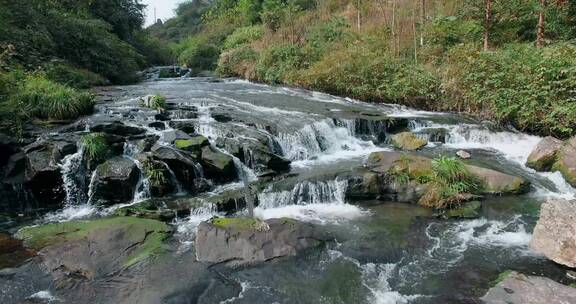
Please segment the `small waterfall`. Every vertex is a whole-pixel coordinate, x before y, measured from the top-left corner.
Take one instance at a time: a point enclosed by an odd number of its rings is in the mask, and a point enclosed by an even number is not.
[[[246,185],[258,179],[253,170],[248,166],[241,162],[241,160],[236,157],[232,155],[230,155],[233,159],[234,164],[237,170],[239,178],[244,185]]]
[[[94,170],[91,175],[90,181],[88,189],[88,199],[87,204],[92,205],[93,201],[93,197],[94,187],[96,180],[97,174],[96,170]]]
[[[181,183],[178,180],[174,172],[166,163],[162,162],[163,166],[164,165],[168,172],[170,176],[171,181],[176,187],[177,193],[175,194],[180,195],[186,194],[186,192],[183,188]]]
[[[299,183],[290,191],[285,191],[275,192],[270,189],[263,192],[258,195],[259,206],[254,211],[255,216],[261,219],[279,218],[286,217],[298,219],[304,221],[316,222],[321,224],[338,222],[342,220],[350,220],[368,214],[368,212],[345,202],[345,195],[348,184],[346,180],[340,180],[336,179],[331,181],[319,181],[313,182],[307,181]]]
[[[134,157],[141,152],[139,148],[135,145],[129,142],[124,144],[124,156],[134,162],[139,170],[140,174],[139,180],[136,186],[135,191],[133,198],[133,203],[137,203],[145,200],[151,197],[150,186],[150,182],[148,178],[145,174],[144,168],[141,162]]]
[[[66,200],[65,205],[68,206],[79,205],[87,202],[88,198],[86,195],[86,186],[84,180],[84,176],[85,170],[83,164],[84,152],[84,148],[81,144],[77,152],[66,156],[60,166],[63,182],[63,186],[66,193]]]
[[[330,203],[345,204],[345,194],[348,184],[347,180],[340,180],[336,179],[331,181],[318,181],[314,182],[306,181],[299,183],[290,191],[273,192],[269,191],[265,191],[258,196],[261,208],[273,208],[291,205],[327,204]]]
[[[355,129],[353,122],[347,121],[348,122],[341,121],[337,124],[334,119],[325,119],[313,124],[307,125],[294,133],[280,133],[276,139],[283,151],[284,157],[294,161],[301,160],[307,160],[318,156],[322,154],[337,154],[343,151],[364,151],[374,147],[373,143],[368,141],[364,141],[355,137]]]

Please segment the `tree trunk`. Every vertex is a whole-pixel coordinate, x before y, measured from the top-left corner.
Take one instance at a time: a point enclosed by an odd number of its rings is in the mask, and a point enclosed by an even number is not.
[[[489,40],[490,32],[492,24],[492,14],[493,0],[486,0],[486,13],[485,22],[484,43],[484,49],[485,51],[489,50]]]
[[[424,31],[426,19],[426,2],[425,0],[421,0],[421,21],[420,40],[420,46],[424,46]]]
[[[545,28],[545,16],[546,0],[540,0],[540,9],[538,22],[537,31],[536,47],[541,49],[542,45],[542,42],[544,38]]]

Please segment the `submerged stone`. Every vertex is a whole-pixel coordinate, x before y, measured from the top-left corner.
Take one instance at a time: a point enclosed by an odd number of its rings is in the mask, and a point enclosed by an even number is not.
[[[557,304],[576,303],[576,289],[556,282],[548,278],[535,276],[529,276],[515,272],[511,272],[501,276],[503,280],[489,290],[481,299],[483,301],[488,304],[514,304],[537,303]]]
[[[459,207],[447,210],[440,215],[441,218],[448,219],[452,218],[459,219],[468,219],[479,218],[480,216],[481,206],[482,208],[481,202],[477,201],[474,201],[466,203]]]
[[[198,261],[214,263],[224,263],[229,266],[240,266],[264,262],[283,257],[293,256],[307,249],[320,246],[330,239],[318,230],[314,225],[290,219],[273,219],[265,221],[246,218],[219,218],[199,224],[196,239],[196,253]]]

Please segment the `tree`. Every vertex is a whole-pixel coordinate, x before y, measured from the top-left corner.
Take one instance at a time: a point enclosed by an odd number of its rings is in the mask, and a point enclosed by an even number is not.
[[[492,26],[493,6],[493,0],[486,0],[486,11],[485,22],[484,43],[484,49],[486,52],[489,48],[489,43],[490,31]]]
[[[544,40],[545,26],[545,15],[544,17],[546,6],[546,0],[540,0],[540,5],[538,22],[537,29],[536,47],[541,49],[543,38]]]

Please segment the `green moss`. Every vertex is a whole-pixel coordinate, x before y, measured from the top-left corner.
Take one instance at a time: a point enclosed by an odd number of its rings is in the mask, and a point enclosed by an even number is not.
[[[498,276],[495,280],[491,282],[491,286],[493,287],[504,281],[513,271],[511,270],[506,270],[504,271],[498,275]]]
[[[480,215],[481,204],[478,200],[464,204],[463,206],[453,209],[448,210],[441,215],[442,218],[462,218],[467,219],[478,218]]]
[[[225,229],[248,230],[258,230],[262,226],[263,222],[257,219],[249,218],[214,218],[209,222],[214,226]]]
[[[407,150],[417,150],[427,145],[427,141],[423,139],[419,138],[414,134],[410,132],[403,132],[392,136],[392,144],[397,148]]]
[[[195,152],[200,151],[201,148],[209,145],[209,141],[206,137],[202,136],[196,136],[189,139],[177,139],[175,142],[175,146],[179,149],[187,150]]]
[[[576,283],[571,283],[573,284],[568,285],[569,287],[576,288]]]
[[[23,228],[16,233],[16,238],[23,240],[26,246],[35,250],[39,250],[47,246],[61,244],[83,238],[102,229],[108,230],[112,227],[126,227],[126,233],[125,238],[141,239],[142,231],[146,234],[145,240],[125,260],[123,264],[126,268],[141,261],[154,254],[161,252],[163,247],[163,242],[168,236],[170,229],[165,223],[159,221],[132,217],[112,217],[89,221],[75,221],[43,225]]]
[[[103,161],[110,153],[109,146],[106,139],[106,135],[103,133],[90,133],[82,137],[82,144],[84,145],[85,153],[89,161],[98,162]]]

